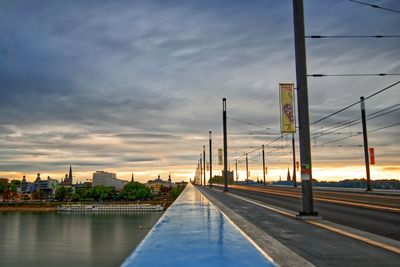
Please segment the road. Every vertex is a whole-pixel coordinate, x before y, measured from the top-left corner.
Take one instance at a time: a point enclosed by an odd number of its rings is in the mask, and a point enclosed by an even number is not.
[[[390,196],[384,195],[347,192],[315,191],[315,208],[324,219],[330,221],[393,239],[400,240],[400,209],[398,207],[400,203],[400,196]],[[302,206],[300,189],[286,188],[251,186],[242,186],[236,185],[229,188],[230,192],[290,210],[295,211],[299,211]]]

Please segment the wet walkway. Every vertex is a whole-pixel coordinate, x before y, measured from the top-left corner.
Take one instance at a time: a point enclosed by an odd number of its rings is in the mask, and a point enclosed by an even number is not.
[[[190,267],[199,266],[274,266],[274,263],[246,236],[193,186],[189,183],[185,190],[169,209],[167,210],[138,247],[126,260],[122,266],[144,266],[148,267],[157,266],[186,266]]]

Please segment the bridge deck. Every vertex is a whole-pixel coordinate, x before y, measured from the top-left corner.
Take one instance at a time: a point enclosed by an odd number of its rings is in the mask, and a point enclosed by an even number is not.
[[[126,260],[122,266],[145,266],[149,267],[156,266],[232,266],[273,266],[275,265],[269,257],[263,252],[242,232],[192,185],[188,185],[182,194],[164,214],[137,248]]]

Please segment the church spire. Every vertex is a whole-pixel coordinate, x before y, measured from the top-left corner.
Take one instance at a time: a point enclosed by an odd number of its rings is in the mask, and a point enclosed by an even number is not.
[[[69,178],[71,181],[72,183],[72,167],[70,164],[69,174]]]
[[[132,172],[131,182],[134,182],[134,173]]]

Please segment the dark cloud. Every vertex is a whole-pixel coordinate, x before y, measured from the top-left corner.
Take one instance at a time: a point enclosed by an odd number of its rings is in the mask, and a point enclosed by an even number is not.
[[[230,117],[271,128],[273,133],[279,132],[278,82],[295,81],[293,42],[292,7],[290,1],[126,1],[12,1],[7,0],[0,3],[0,113],[0,157],[10,161],[1,164],[3,171],[48,169],[55,170],[71,162],[85,172],[96,168],[128,168],[131,163],[148,169],[172,166],[179,166],[186,171],[196,162],[198,153],[207,139],[208,130],[212,130],[216,149],[221,146],[221,98],[227,97]],[[400,72],[398,40],[384,38],[377,40],[307,40],[308,73]],[[305,4],[306,30],[308,34],[397,34],[400,17],[346,2],[309,0]],[[394,77],[374,78],[309,78],[310,114],[312,122],[381,89],[395,81]],[[259,146],[277,137],[270,135],[249,135],[249,131],[263,129],[228,120],[230,144],[240,147]],[[371,99],[366,103],[369,114],[398,103],[398,90],[394,88]],[[312,127],[313,134],[360,115],[358,105]],[[399,127],[393,127],[377,134],[371,134],[371,144],[381,147],[388,155],[392,153],[387,144],[395,144]],[[398,121],[398,111],[369,121],[367,126],[372,130]],[[318,159],[322,157],[328,162],[349,160],[359,155],[353,150],[346,156],[337,157],[337,153],[326,153],[316,148],[313,153]],[[359,144],[360,138],[356,137],[337,144],[348,145]],[[315,140],[320,143],[334,140],[338,136],[328,135]],[[342,130],[346,132],[360,132],[360,124]],[[288,157],[275,154],[277,162],[286,162]],[[384,1],[386,6],[398,7],[398,1]],[[242,148],[232,152],[232,158],[247,150]],[[287,144],[286,140],[275,145]]]

